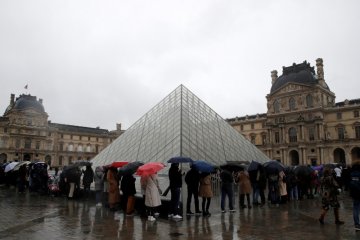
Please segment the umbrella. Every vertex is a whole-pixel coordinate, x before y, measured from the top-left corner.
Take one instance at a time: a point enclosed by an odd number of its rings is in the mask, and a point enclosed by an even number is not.
[[[263,165],[268,175],[269,174],[276,174],[280,172],[280,171],[284,171],[285,170],[285,166],[278,161],[274,160],[270,160],[272,161],[265,162]]]
[[[144,165],[144,163],[137,161],[133,162],[131,162],[121,168],[120,167],[119,174],[120,174],[124,175],[129,174],[131,175],[135,173],[140,166]]]
[[[215,170],[214,166],[207,162],[203,160],[197,160],[192,163],[192,167],[194,167],[197,171],[209,173],[213,172]]]
[[[154,174],[163,169],[166,166],[162,163],[156,162],[150,162],[141,166],[137,169],[136,174],[141,176],[150,175]]]
[[[72,165],[79,166],[79,167],[86,166],[91,166],[92,164],[93,163],[87,160],[77,160],[79,161],[75,161]]]
[[[319,165],[317,166],[312,166],[310,167],[314,170],[318,170],[316,171],[321,172],[323,169],[323,165]]]
[[[293,171],[294,171],[295,175],[299,177],[306,177],[311,175],[311,174],[314,170],[310,167],[302,165],[300,166],[296,166]]]
[[[16,165],[20,163],[18,162],[12,162],[7,165],[6,166],[4,171],[5,173],[10,171],[13,170]]]
[[[227,169],[227,170],[236,172],[245,170],[247,167],[247,165],[243,163],[231,162],[233,163],[227,163],[220,166],[221,169]]]
[[[21,162],[14,167],[13,170],[14,171],[15,171],[19,170],[21,166],[26,165],[28,165],[32,162],[28,161],[25,161]]]
[[[110,167],[116,168],[120,168],[128,164],[130,162],[124,161],[117,161],[113,162],[110,164],[103,166],[105,168],[112,168]]]
[[[194,161],[191,158],[187,157],[183,157],[179,156],[181,157],[173,157],[171,158],[166,162],[171,163],[191,163]]]
[[[250,165],[248,167],[248,171],[257,171],[259,167],[259,166],[262,164],[254,160],[252,161],[251,161]]]

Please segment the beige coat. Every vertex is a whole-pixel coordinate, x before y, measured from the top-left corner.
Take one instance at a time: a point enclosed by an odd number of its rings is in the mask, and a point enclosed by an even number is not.
[[[112,205],[120,202],[120,201],[119,182],[117,178],[117,174],[116,170],[109,169],[107,173],[107,180],[109,185],[108,192],[108,197],[109,195],[108,201],[110,205]]]
[[[242,194],[250,194],[252,189],[251,186],[251,184],[248,172],[246,171],[240,171],[238,174],[237,180],[239,187],[239,193]]]
[[[200,178],[199,195],[200,197],[209,198],[213,197],[213,194],[211,184],[211,176],[210,174],[208,175]]]
[[[159,185],[156,173],[143,179],[143,183],[145,188],[145,205],[148,207],[156,207],[161,205],[161,200],[159,190]]]
[[[279,192],[280,196],[286,196],[287,194],[287,186],[285,181],[284,183],[285,175],[285,174],[282,170],[280,173],[279,171]]]

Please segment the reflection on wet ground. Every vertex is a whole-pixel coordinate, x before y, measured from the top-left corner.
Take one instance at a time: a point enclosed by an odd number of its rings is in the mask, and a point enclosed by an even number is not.
[[[211,217],[194,216],[184,217],[183,221],[178,222],[161,217],[154,222],[148,222],[146,218],[142,218],[137,215],[129,218],[120,212],[112,212],[105,208],[96,208],[93,200],[68,200],[64,198],[55,198],[28,193],[19,195],[13,190],[0,188],[0,207],[1,211],[0,230],[0,239],[115,239],[145,239],[149,240],[156,239],[314,239],[360,239],[360,233],[356,233],[353,228],[351,201],[345,194],[341,196],[341,216],[347,223],[342,226],[335,226],[332,211],[328,213],[325,226],[320,226],[317,220],[320,210],[320,204],[319,199],[292,202],[278,207],[270,205],[241,210],[234,213],[221,213],[219,207],[219,199],[215,198],[212,203]]]

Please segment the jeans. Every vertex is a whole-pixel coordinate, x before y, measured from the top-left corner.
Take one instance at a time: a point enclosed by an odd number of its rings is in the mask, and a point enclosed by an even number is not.
[[[298,188],[296,185],[294,186],[290,189],[290,194],[289,192],[290,198],[290,200],[296,200],[300,199],[298,197]]]
[[[195,212],[199,212],[199,204],[198,193],[198,189],[192,188],[188,188],[187,205],[187,213],[191,212],[191,202],[192,196],[194,196],[195,208]]]
[[[355,200],[354,198],[353,203],[353,217],[355,226],[358,225],[360,225],[359,219],[360,207],[360,200]]]
[[[234,209],[233,202],[233,195],[234,197],[233,189],[233,185],[231,184],[223,184],[221,188],[221,209],[224,210],[225,210],[225,206],[226,196],[228,197],[229,201],[229,209],[232,210]]]
[[[171,188],[171,208],[170,213],[176,215],[181,213],[179,211],[180,207],[180,198],[181,188]]]
[[[95,197],[96,199],[96,204],[103,202],[102,201],[102,190],[97,190],[96,193]]]
[[[259,193],[258,183],[257,182],[253,182],[252,185],[253,193],[253,197],[252,195],[253,199],[253,203],[258,203]]]

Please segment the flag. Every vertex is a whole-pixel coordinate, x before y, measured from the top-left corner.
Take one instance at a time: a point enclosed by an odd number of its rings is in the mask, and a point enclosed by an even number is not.
[[[27,86],[26,84],[24,88],[27,89],[28,89],[28,83]]]

